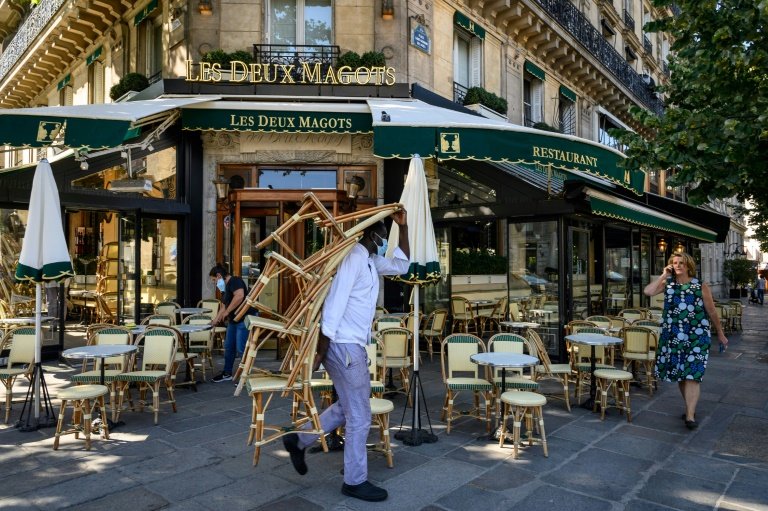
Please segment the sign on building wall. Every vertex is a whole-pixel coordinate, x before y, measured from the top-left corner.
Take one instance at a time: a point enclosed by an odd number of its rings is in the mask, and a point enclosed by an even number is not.
[[[426,26],[415,19],[411,18],[410,21],[410,44],[422,51],[428,54],[431,54],[431,40]]]

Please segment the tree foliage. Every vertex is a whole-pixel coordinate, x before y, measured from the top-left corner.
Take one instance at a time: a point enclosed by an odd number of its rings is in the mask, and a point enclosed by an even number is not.
[[[752,200],[753,207],[747,211],[763,250],[768,250],[768,127],[768,0],[674,0],[680,13],[646,24],[645,31],[669,33],[674,38],[669,59],[670,81],[658,90],[665,94],[666,110],[661,118],[646,110],[635,109],[633,113],[638,121],[655,136],[647,140],[637,133],[614,133],[628,148],[625,166],[631,169],[668,169],[673,175],[668,184],[688,186],[691,203],[700,204],[712,199],[736,196],[740,200]],[[655,7],[668,8],[674,3],[668,0],[654,0]]]

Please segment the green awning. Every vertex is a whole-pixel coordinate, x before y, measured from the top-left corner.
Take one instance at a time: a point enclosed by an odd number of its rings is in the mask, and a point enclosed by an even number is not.
[[[571,101],[576,102],[577,100],[577,94],[565,86],[564,85],[560,85],[560,89],[559,90],[561,95]]]
[[[10,109],[0,109],[0,144],[16,147],[42,147],[54,144],[72,148],[95,150],[118,146],[126,140],[136,136],[142,126],[159,123],[167,119],[180,107],[191,104],[218,99],[218,97],[204,97],[202,98],[180,98],[101,104]]]
[[[526,60],[524,64],[524,70],[540,80],[544,81],[546,76],[545,72],[539,67],[530,61]]]
[[[249,102],[211,102],[204,104],[186,107],[182,111],[182,127],[186,130],[199,130],[261,132],[311,133],[372,133],[371,113],[365,104]]]
[[[57,91],[59,91],[69,84],[71,80],[71,74],[67,74],[63,79],[58,82],[57,87]]]
[[[717,238],[717,233],[709,228],[697,225],[682,219],[674,217],[667,212],[658,211],[636,203],[595,190],[587,189],[591,209],[594,214],[642,226],[678,234],[708,242],[715,242]]]
[[[630,190],[639,195],[643,193],[645,175],[642,171],[631,172],[620,167],[619,163],[624,157],[620,152],[595,142],[573,136],[543,131],[436,107],[417,100],[401,100],[369,99],[374,135],[374,155],[384,158],[410,158],[414,153],[426,158],[435,157],[446,160],[474,160],[548,166],[555,170],[579,172],[599,177]]]
[[[454,11],[454,23],[459,26],[481,39],[485,38],[486,33],[485,29],[478,25],[467,16],[459,11]]]
[[[158,0],[151,0],[144,8],[135,15],[134,20],[134,24],[135,26],[139,25],[142,21],[158,7]]]
[[[103,48],[104,47],[100,46],[94,50],[87,58],[86,61],[86,65],[89,66],[101,56]]]

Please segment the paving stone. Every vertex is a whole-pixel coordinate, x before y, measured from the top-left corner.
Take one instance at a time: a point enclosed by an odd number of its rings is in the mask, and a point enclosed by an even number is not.
[[[648,469],[653,463],[632,457],[595,448],[591,448],[585,451],[580,452],[578,457],[562,465],[558,469],[542,478],[546,482],[594,496],[610,500],[620,500],[625,493],[635,487],[642,472]]]
[[[28,471],[15,473],[9,476],[2,478],[2,484],[0,484],[0,498],[18,495],[38,489],[50,487],[52,485],[78,478],[90,472],[86,469],[85,465],[76,461],[71,463],[64,463],[38,468]]]
[[[465,510],[478,507],[478,503],[482,503],[483,509],[494,510],[505,509],[510,502],[503,494],[487,490],[471,485],[464,485],[452,492],[439,499],[437,503],[446,509],[451,510]]]
[[[548,457],[544,457],[543,452],[540,446],[534,445],[532,449],[525,447],[522,448],[517,459],[508,458],[504,463],[539,474],[557,469],[564,462],[584,449],[584,445],[556,437],[548,437]]]
[[[547,485],[543,485],[532,492],[532,493],[508,508],[509,510],[544,511],[550,511],[554,509],[571,510],[580,509],[594,511],[610,511],[612,508],[612,503],[581,494],[572,492],[565,489]]]
[[[548,440],[552,440],[554,438],[560,438],[574,442],[579,444],[586,445],[593,442],[602,436],[602,434],[590,428],[586,428],[573,424],[568,424],[567,427],[563,427],[555,431],[548,435]]]
[[[298,496],[293,496],[288,498],[269,503],[255,509],[267,511],[321,511],[325,508],[306,499]]]
[[[640,499],[634,499],[628,502],[624,508],[624,511],[674,511],[675,508],[672,508],[655,503]]]
[[[536,476],[530,472],[514,466],[507,462],[496,466],[491,470],[472,480],[469,484],[488,490],[497,491],[504,491],[517,488],[535,480]]]
[[[485,468],[489,468],[499,462],[509,457],[513,454],[511,441],[502,448],[498,446],[498,440],[493,440],[479,439],[475,442],[466,444],[455,449],[446,454],[446,458],[472,463]],[[534,442],[533,449],[540,449],[538,442]]]
[[[94,500],[118,491],[138,485],[135,481],[127,477],[111,471],[107,471],[96,474],[89,474],[85,476],[31,491],[24,494],[35,505],[48,509],[61,509],[74,506]]]
[[[391,469],[387,467],[386,460],[382,454],[369,452],[368,463],[369,478],[379,481],[385,481],[424,464],[429,462],[432,459],[419,453],[420,446],[402,446],[393,450],[393,461],[394,467]]]
[[[73,511],[102,511],[106,509],[110,511],[151,511],[163,508],[168,505],[168,501],[156,494],[144,488],[139,487],[135,487],[122,491],[116,492],[88,502],[83,503],[79,503],[69,508]]]
[[[768,462],[768,419],[748,416],[744,415],[736,415],[729,425],[726,432],[719,440],[716,448],[719,453],[727,454],[731,454],[761,461]]]
[[[22,497],[11,497],[7,498],[0,498],[0,508],[4,511],[36,511],[40,509],[27,499]]]
[[[619,432],[615,432],[611,435],[604,438],[596,443],[596,447],[610,451],[635,457],[641,459],[652,461],[656,461],[666,458],[670,453],[670,447],[668,443],[626,434]]]
[[[683,510],[713,509],[725,488],[725,484],[709,481],[695,477],[678,474],[665,470],[660,470],[650,477],[647,483],[638,493],[638,497],[657,503]]]
[[[197,496],[198,500],[205,503],[208,508],[215,510],[240,511],[250,510],[287,495],[299,489],[299,486],[267,473],[259,473],[257,479],[242,479]]]
[[[232,483],[232,479],[220,473],[219,465],[215,465],[188,471],[168,477],[159,479],[146,485],[146,487],[161,496],[169,502],[179,502],[209,491]]]
[[[765,484],[758,486],[739,482],[735,482],[728,487],[723,501],[733,505],[739,506],[746,509],[764,511],[768,511],[768,493]]]
[[[178,450],[166,455],[161,455],[138,462],[122,466],[116,470],[140,483],[144,484],[179,473],[218,463],[221,458],[205,450],[195,446]]]
[[[677,433],[652,429],[632,423],[620,426],[615,432],[618,433],[635,436],[643,438],[649,438],[653,440],[670,444],[680,444],[681,440],[685,438],[684,433]]]
[[[681,452],[676,454],[667,460],[664,465],[664,469],[679,474],[691,476],[715,482],[726,483],[730,481],[739,466],[737,465],[720,460],[706,457],[691,453]],[[766,483],[768,486],[768,479]]]

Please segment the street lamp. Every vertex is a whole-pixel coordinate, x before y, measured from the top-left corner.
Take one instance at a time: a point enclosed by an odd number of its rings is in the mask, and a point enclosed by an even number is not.
[[[733,257],[740,256],[745,257],[747,254],[746,250],[742,246],[741,242],[734,242],[724,247],[724,257]],[[731,252],[731,247],[734,249]]]

